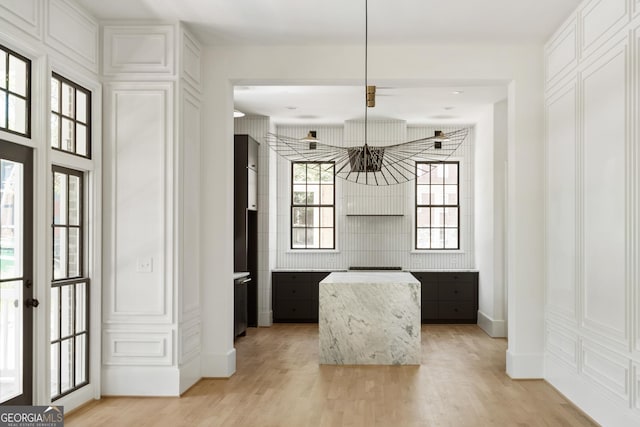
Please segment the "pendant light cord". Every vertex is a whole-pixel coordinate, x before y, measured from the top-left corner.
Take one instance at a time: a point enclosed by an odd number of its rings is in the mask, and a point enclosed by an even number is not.
[[[368,111],[368,0],[365,0],[365,71],[365,106],[365,110],[364,133],[364,139],[365,147],[367,144],[367,133]]]

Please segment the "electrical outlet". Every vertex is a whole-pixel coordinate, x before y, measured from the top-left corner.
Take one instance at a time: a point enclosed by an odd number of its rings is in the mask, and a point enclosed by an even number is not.
[[[150,257],[146,257],[142,258],[138,258],[137,260],[136,267],[136,271],[140,273],[151,273],[153,270],[153,259]]]

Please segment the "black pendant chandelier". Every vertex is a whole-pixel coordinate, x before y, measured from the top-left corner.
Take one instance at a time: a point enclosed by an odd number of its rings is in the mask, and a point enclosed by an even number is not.
[[[426,173],[425,169],[415,167],[415,162],[441,162],[450,157],[464,141],[470,129],[465,128],[445,133],[436,130],[433,136],[393,145],[381,146],[372,146],[368,144],[368,108],[375,107],[376,86],[368,83],[368,0],[365,0],[365,53],[364,84],[366,92],[364,122],[364,138],[363,145],[347,147],[325,144],[317,138],[316,131],[312,131],[304,138],[294,138],[272,133],[266,134],[266,141],[273,150],[286,159],[296,162],[321,162],[334,163],[334,171],[335,175],[348,181],[360,184],[379,186],[398,184],[415,179],[418,173]]]

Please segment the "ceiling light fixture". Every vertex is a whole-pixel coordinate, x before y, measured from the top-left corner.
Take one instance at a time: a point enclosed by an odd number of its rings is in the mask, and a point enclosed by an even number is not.
[[[426,172],[423,167],[419,172],[415,165],[415,161],[424,161],[437,162],[446,160],[463,143],[470,129],[465,128],[446,133],[437,130],[433,136],[393,145],[381,146],[369,146],[368,141],[368,109],[375,107],[376,86],[368,83],[368,0],[365,0],[365,26],[364,81],[365,94],[364,135],[363,145],[349,147],[337,146],[319,142],[314,131],[310,131],[306,138],[296,138],[270,133],[266,134],[266,140],[270,147],[280,155],[290,161],[333,162],[335,175],[348,181],[360,184],[382,186],[403,183],[416,178],[417,174]]]
[[[242,111],[236,110],[234,109],[233,117],[236,118],[240,118],[245,116],[245,113],[241,112]]]

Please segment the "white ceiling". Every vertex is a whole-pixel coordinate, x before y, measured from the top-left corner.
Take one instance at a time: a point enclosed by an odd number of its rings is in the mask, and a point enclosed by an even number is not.
[[[146,20],[185,21],[205,44],[303,45],[316,44],[364,44],[365,0],[81,0],[76,0],[100,20]],[[581,1],[574,0],[368,0],[369,44],[420,44],[443,43],[544,43]],[[235,107],[249,114],[270,116],[276,123],[307,124],[335,123],[364,117],[364,86],[242,86],[235,89]],[[399,118],[411,123],[473,123],[482,107],[507,97],[504,86],[476,86],[472,84],[454,87],[389,84],[391,88],[378,90],[376,107],[368,110],[371,118]],[[464,92],[457,95],[451,94],[455,89]]]

